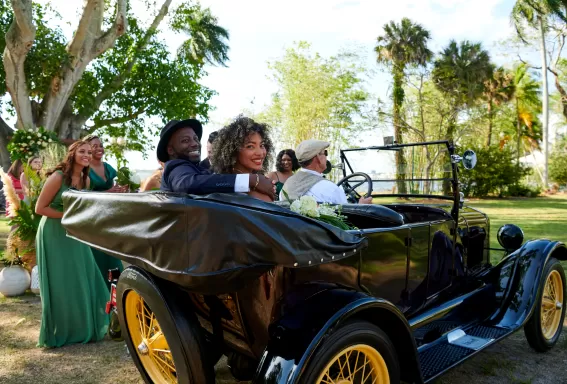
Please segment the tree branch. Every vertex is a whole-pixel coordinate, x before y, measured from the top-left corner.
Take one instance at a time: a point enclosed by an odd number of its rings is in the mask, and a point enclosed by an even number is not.
[[[84,6],[82,15],[79,24],[72,40],[68,46],[67,51],[73,58],[75,62],[79,57],[83,55],[85,44],[90,37],[91,27],[94,21],[103,21],[101,16],[95,19],[94,15],[97,10],[100,14],[104,9],[104,2],[100,0],[84,0]]]
[[[98,38],[94,42],[91,52],[91,57],[97,57],[114,46],[116,40],[127,31],[127,0],[117,0],[115,21],[112,26]]]
[[[97,129],[105,126],[117,124],[122,124],[127,122],[138,117],[146,112],[146,108],[143,107],[127,115],[113,118],[109,119],[99,120],[95,120],[95,124],[88,128],[89,133],[93,132]]]
[[[33,23],[32,4],[32,0],[12,0],[11,3],[14,14],[14,18],[5,36],[6,44],[3,56],[3,62],[6,75],[6,85],[17,113],[17,128],[30,128],[34,126],[34,122],[33,118],[24,68],[25,59],[34,42],[35,38],[36,29]]]
[[[157,29],[168,12],[172,0],[165,0],[158,13],[155,17],[151,25],[144,36],[137,45],[131,58],[121,73],[115,76],[113,80],[105,86],[95,98],[95,100],[89,111],[83,114],[84,119],[81,125],[84,125],[92,113],[96,111],[101,107],[102,103],[106,100],[115,92],[120,88],[131,72],[137,60],[139,52],[145,49],[150,40],[156,33]]]

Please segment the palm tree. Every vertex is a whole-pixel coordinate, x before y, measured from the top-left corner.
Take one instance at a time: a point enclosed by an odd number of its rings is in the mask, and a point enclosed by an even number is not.
[[[547,57],[545,37],[547,28],[547,21],[550,16],[555,16],[567,22],[566,17],[563,12],[565,7],[565,0],[517,0],[511,12],[511,18],[519,37],[525,42],[525,27],[526,25],[539,31],[540,37],[542,68],[543,102],[543,120],[544,142],[545,161],[544,180],[546,188],[548,183],[548,167],[549,143],[548,136],[549,114],[549,96],[547,80]]]
[[[470,105],[477,101],[482,95],[484,91],[484,82],[488,79],[492,77],[493,67],[490,61],[490,57],[487,51],[483,49],[481,43],[472,43],[466,40],[458,43],[452,40],[446,48],[440,53],[440,57],[435,61],[432,73],[432,78],[436,86],[451,102],[457,111],[465,105]],[[453,118],[449,124],[446,134],[446,139],[453,140],[456,127],[456,112]]]
[[[487,103],[488,121],[488,129],[486,145],[490,147],[493,128],[493,110],[494,106],[498,106],[505,102],[509,101],[513,97],[514,93],[513,75],[505,70],[504,68],[500,67],[494,71],[492,77],[484,82],[485,89],[483,95]]]
[[[428,49],[427,44],[430,37],[429,31],[422,27],[420,24],[414,23],[408,18],[403,18],[399,25],[392,21],[384,25],[384,35],[377,38],[377,44],[375,48],[378,63],[386,65],[390,67],[393,78],[393,90],[392,94],[393,106],[393,120],[395,141],[399,144],[403,143],[403,125],[401,119],[401,109],[403,105],[405,95],[404,90],[404,81],[406,68],[409,66],[425,66],[432,56],[432,52]],[[406,161],[401,150],[396,152],[397,178],[404,178]],[[398,193],[406,193],[407,188],[405,182],[398,181]]]
[[[473,43],[466,40],[458,43],[452,39],[449,44],[440,54],[439,58],[435,60],[432,72],[432,78],[436,87],[442,92],[452,105],[453,111],[452,115],[448,122],[445,138],[453,142],[456,129],[458,113],[463,106],[474,104],[482,95],[484,91],[484,82],[492,76],[493,69],[488,52],[482,48],[481,43]],[[448,195],[451,191],[451,184],[446,180],[443,184],[444,194]],[[450,164],[448,153],[443,160],[445,164]]]
[[[540,85],[529,73],[526,65],[522,64],[515,67],[513,71],[513,85],[515,89],[514,100],[516,116],[516,141],[517,159],[518,165],[521,152],[521,143],[523,139],[531,150],[538,147],[536,129],[539,125],[538,115],[542,112],[542,103],[541,98]]]
[[[183,4],[177,9],[176,14],[171,23],[174,30],[190,36],[180,47],[177,52],[179,57],[200,65],[208,64],[225,66],[228,59],[228,46],[226,42],[229,38],[229,32],[218,24],[217,18],[213,16],[209,8],[203,9],[198,5],[187,5]]]

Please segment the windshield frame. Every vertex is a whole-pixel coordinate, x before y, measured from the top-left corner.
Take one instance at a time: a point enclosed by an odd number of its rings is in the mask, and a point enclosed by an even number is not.
[[[450,181],[452,187],[453,195],[437,195],[415,194],[401,194],[397,193],[385,194],[372,194],[372,197],[388,197],[409,198],[413,197],[422,198],[429,198],[447,200],[453,201],[453,207],[451,214],[457,221],[460,198],[457,172],[457,161],[454,160],[455,150],[454,144],[447,140],[424,142],[402,144],[393,144],[381,146],[374,146],[358,148],[340,149],[340,158],[343,177],[347,177],[347,169],[352,173],[358,172],[353,168],[348,159],[346,153],[353,152],[371,150],[394,150],[400,148],[434,145],[445,145],[449,154],[451,161],[451,178],[409,179],[397,179],[392,181],[402,180],[409,181],[425,180]],[[377,179],[376,181],[390,181]]]

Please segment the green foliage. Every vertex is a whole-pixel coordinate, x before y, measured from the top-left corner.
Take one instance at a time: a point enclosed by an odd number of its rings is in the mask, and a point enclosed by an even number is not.
[[[562,136],[560,140],[557,141],[550,156],[549,175],[551,179],[559,184],[563,185],[567,184],[567,136]]]
[[[357,63],[361,62],[356,54],[348,53],[326,59],[310,51],[310,45],[305,42],[300,42],[288,49],[283,57],[269,65],[272,72],[272,78],[277,86],[277,92],[273,94],[271,104],[257,117],[266,121],[276,128],[279,141],[285,145],[293,148],[300,142],[307,139],[317,139],[329,141],[332,145],[332,149],[337,149],[339,144],[347,142],[355,132],[360,133],[361,126],[357,125],[365,116],[365,107],[370,95],[363,87],[363,80],[366,70]]]
[[[26,190],[26,199],[20,202],[20,208],[16,211],[16,216],[9,219],[9,225],[15,228],[15,235],[21,240],[25,242],[34,242],[41,218],[41,216],[35,213],[35,207],[45,181],[41,176],[28,165],[24,163],[24,174],[28,182],[28,186]]]
[[[36,131],[29,129],[28,131],[24,130],[16,130],[13,135],[7,147],[13,162],[18,159],[25,163],[28,159],[34,155],[36,155],[50,143],[59,142],[56,134],[51,131],[46,131],[41,127]]]
[[[47,170],[54,169],[65,157],[67,153],[67,148],[62,144],[58,142],[51,142],[46,147],[39,151],[39,156],[43,162],[43,168]]]
[[[477,153],[478,161],[475,168],[471,170],[460,170],[459,179],[461,185],[461,191],[467,196],[482,197],[494,194],[501,196],[508,195],[513,192],[518,193],[523,190],[519,187],[521,180],[531,172],[531,169],[522,165],[516,165],[513,158],[513,152],[507,148],[500,149],[497,145],[489,147],[481,147],[471,148]]]
[[[117,171],[117,184],[123,186],[128,186],[130,191],[134,191],[140,188],[141,181],[139,176],[126,167],[120,167]]]
[[[201,66],[206,63],[225,66],[228,59],[228,46],[226,42],[229,38],[229,32],[218,24],[217,18],[212,15],[209,8],[203,10],[199,4],[182,3],[173,13],[170,24],[173,30],[190,36],[181,46],[178,50],[178,56],[189,62]]]
[[[488,52],[484,50],[481,43],[473,43],[466,40],[459,43],[453,40],[449,44],[440,54],[437,60],[435,60],[432,75],[433,80],[440,90],[452,98],[456,106],[460,106],[474,103],[482,94],[484,90],[484,82],[491,77],[493,69]]]
[[[128,145],[121,150],[146,151],[152,138],[167,121],[174,118],[195,117],[206,122],[210,108],[208,103],[215,92],[200,84],[200,79],[208,74],[202,69],[205,62],[224,65],[228,58],[228,32],[221,26],[208,9],[184,0],[177,8],[169,11],[170,28],[185,35],[187,39],[179,51],[178,57],[172,56],[167,42],[159,37],[158,33],[147,29],[147,20],[140,20],[129,9],[128,18],[128,32],[116,41],[114,47],[92,61],[73,90],[63,112],[63,117],[72,122],[87,122],[86,130],[81,130],[80,134],[91,133],[128,138]],[[59,26],[66,22],[48,5],[41,5],[33,3],[33,16],[37,35],[25,62],[26,79],[37,120],[42,114],[42,103],[53,79],[70,60],[66,50],[68,42]],[[5,0],[0,0],[0,49],[4,50],[6,33],[13,19],[11,5]],[[111,4],[106,3],[105,28],[110,25],[113,15]],[[3,69],[0,73],[0,95],[7,93]],[[65,128],[57,127],[61,136],[70,134]],[[9,101],[7,111],[13,114],[17,113]],[[146,5],[154,8],[158,6],[155,1],[148,1]],[[74,123],[73,130],[81,124]],[[148,124],[148,117],[155,123]],[[159,29],[167,27],[164,22]]]

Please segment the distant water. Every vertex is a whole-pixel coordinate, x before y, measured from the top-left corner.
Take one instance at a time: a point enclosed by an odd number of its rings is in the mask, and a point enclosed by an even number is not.
[[[134,170],[139,176],[142,181],[144,180],[152,174],[155,170],[156,169],[152,169],[148,170]]]

